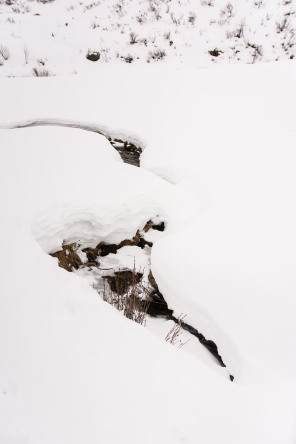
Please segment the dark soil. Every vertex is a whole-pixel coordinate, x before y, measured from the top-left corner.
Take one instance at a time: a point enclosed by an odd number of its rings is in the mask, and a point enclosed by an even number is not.
[[[112,292],[114,292],[120,295],[126,293],[130,286],[134,285],[140,282],[143,276],[143,274],[141,273],[137,273],[130,270],[125,270],[123,271],[118,271],[114,273],[114,276],[105,276],[103,277],[107,280]]]

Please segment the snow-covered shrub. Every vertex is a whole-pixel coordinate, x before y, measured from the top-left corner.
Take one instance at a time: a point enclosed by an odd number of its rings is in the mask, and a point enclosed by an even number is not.
[[[283,31],[288,29],[289,25],[289,20],[288,22],[287,16],[286,18],[285,16],[281,22],[276,22],[276,29],[277,33],[279,33],[283,32]]]
[[[4,46],[0,45],[0,54],[4,60],[8,60],[10,56],[10,53],[8,48]]]
[[[210,55],[214,57],[218,57],[222,52],[223,54],[223,51],[219,50],[216,48],[214,50],[210,50],[208,51]]]
[[[133,32],[132,31],[129,35],[130,37],[130,42],[128,42],[132,45],[137,43],[137,35]]]
[[[128,54],[124,56],[120,56],[121,59],[126,63],[132,63],[134,59],[134,57],[130,54]]]
[[[194,12],[190,11],[189,14],[188,18],[188,22],[192,24],[193,25],[195,24],[196,16],[196,14]]]
[[[33,74],[33,76],[38,77],[49,77],[51,74],[50,73],[47,69],[43,69],[34,67],[32,70]]]
[[[28,47],[24,46],[24,51],[25,63],[28,64],[29,57],[29,53],[27,48]]]
[[[237,28],[232,32],[232,37],[238,38],[242,38],[244,35],[245,26],[245,22],[243,19],[239,24]]]
[[[261,45],[251,44],[253,43],[248,42],[246,46],[253,49],[251,56],[252,54],[252,63],[255,63],[257,59],[258,59],[262,58],[263,54],[263,49]]]
[[[158,61],[164,59],[166,57],[166,53],[165,51],[160,49],[155,49],[157,50],[151,51],[149,52],[147,60],[148,64],[151,60]]]

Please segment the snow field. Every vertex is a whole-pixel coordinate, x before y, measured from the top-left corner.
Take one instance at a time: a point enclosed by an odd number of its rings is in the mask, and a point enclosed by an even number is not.
[[[158,0],[109,0],[89,2],[83,1],[52,1],[46,2],[17,0],[10,3],[2,0],[0,4],[0,76],[41,76],[95,72],[99,74],[101,65],[106,63],[123,64],[147,64],[162,63],[190,67],[203,67],[215,63],[255,63],[262,61],[290,60],[295,57],[295,1],[273,0],[266,2],[254,0],[210,1],[182,0],[178,1]],[[96,63],[86,59],[87,53],[98,52],[100,57]]]
[[[3,212],[1,236],[1,266],[3,295],[0,308],[1,394],[1,438],[4,443],[72,443],[91,442],[192,443],[293,443],[295,439],[295,300],[295,136],[294,106],[295,100],[295,65],[294,61],[278,64],[228,67],[224,66],[201,70],[175,71],[169,69],[122,67],[115,71],[106,66],[102,67],[99,77],[54,77],[43,79],[4,79],[1,83],[1,96],[5,105],[0,111],[2,126],[38,119],[52,119],[96,125],[110,133],[130,134],[143,143],[142,165],[140,169],[123,164],[117,153],[103,136],[73,128],[43,127],[1,130],[1,208]],[[235,380],[231,382],[215,371],[205,354],[189,355],[193,348],[175,349],[126,319],[102,301],[84,279],[58,268],[55,260],[46,254],[60,248],[62,241],[117,242],[132,235],[154,215],[159,215],[167,221],[167,230],[152,248],[152,270],[169,305],[215,342]],[[157,333],[164,327],[152,325]]]

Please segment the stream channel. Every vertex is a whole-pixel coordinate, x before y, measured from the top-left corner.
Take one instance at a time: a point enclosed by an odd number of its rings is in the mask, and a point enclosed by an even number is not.
[[[142,229],[137,231],[132,239],[126,239],[118,244],[110,244],[103,242],[91,247],[79,242],[66,245],[61,245],[61,249],[51,255],[58,259],[59,266],[70,272],[74,272],[88,279],[103,298],[129,318],[144,325],[146,316],[161,318],[173,321],[175,326],[166,339],[180,348],[184,344],[179,339],[180,331],[185,330],[198,339],[201,344],[208,350],[215,359],[218,365],[226,367],[214,341],[208,339],[196,328],[185,322],[185,316],[175,317],[173,307],[169,308],[165,298],[160,291],[151,271],[151,250],[153,246],[153,239],[157,239],[156,233],[165,231],[165,221],[158,218],[149,220]],[[143,150],[142,146],[132,138],[125,137],[125,140],[116,133],[112,133],[95,125],[91,125],[69,122],[63,122],[51,119],[39,119],[10,126],[10,128],[20,128],[38,126],[57,126],[77,128],[98,133],[105,136],[113,147],[117,150],[124,162],[140,168],[140,157]],[[130,256],[140,258],[140,268],[134,263],[125,260],[125,251]],[[234,381],[233,375],[229,374],[229,380]]]

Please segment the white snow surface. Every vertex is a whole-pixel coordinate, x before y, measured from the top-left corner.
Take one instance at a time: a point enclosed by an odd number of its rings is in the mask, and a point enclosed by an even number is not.
[[[296,13],[295,0],[158,0],[102,0],[98,1],[74,0],[53,1],[49,0],[0,0],[0,76],[36,76],[99,72],[102,64],[143,64],[166,63],[183,67],[202,67],[218,63],[252,63],[293,59],[295,55]],[[100,58],[96,61],[88,60],[86,56],[96,52]]]
[[[291,444],[295,442],[296,306],[295,259],[296,255],[295,106],[295,61],[264,65],[242,66],[217,66],[205,69],[176,71],[168,68],[123,66],[116,70],[105,65],[96,76],[7,79],[1,80],[0,137],[1,240],[0,357],[0,442],[4,444],[87,443],[194,443]],[[168,222],[166,230],[152,248],[152,270],[162,292],[175,314],[186,314],[188,322],[216,343],[228,370],[235,378],[233,384],[211,366],[206,357],[186,346],[179,350],[130,321],[104,302],[83,278],[58,268],[56,260],[46,254],[58,250],[63,241],[118,242],[131,236],[151,218],[157,216]],[[140,169],[124,164],[104,136],[76,128],[44,127],[3,129],[39,119],[95,127],[107,134],[131,137],[144,148]]]

